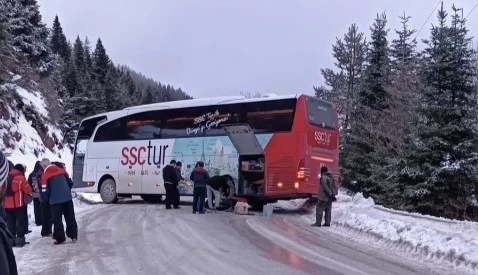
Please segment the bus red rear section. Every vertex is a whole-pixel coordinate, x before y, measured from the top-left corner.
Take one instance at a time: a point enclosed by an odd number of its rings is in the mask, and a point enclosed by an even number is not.
[[[329,110],[334,121],[332,129],[314,126],[309,123],[306,105],[306,96],[298,98],[294,119],[294,124],[291,132],[282,134],[278,133],[274,134],[265,149],[266,155],[266,177],[265,196],[270,198],[303,197],[317,194],[318,188],[318,181],[317,177],[322,166],[327,166],[329,170],[334,176],[336,183],[336,189],[338,189],[339,170],[338,169],[338,156],[339,138],[337,120],[337,115],[334,107]]]

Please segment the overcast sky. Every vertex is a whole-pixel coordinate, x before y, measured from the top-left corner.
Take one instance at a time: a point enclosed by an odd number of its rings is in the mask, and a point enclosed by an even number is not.
[[[76,0],[38,0],[44,22],[51,26],[54,16],[58,15],[68,39],[73,40],[78,35],[83,38],[87,35],[93,44],[100,36],[108,53],[116,64],[124,64],[152,78],[181,88],[194,97],[225,95],[238,95],[240,91],[282,94],[300,93],[313,94],[313,86],[322,84],[323,80],[320,74],[320,68],[333,66],[331,47],[337,36],[341,37],[351,23],[355,23],[369,36],[369,27],[378,12],[386,11],[390,29],[399,27],[398,15],[405,12],[413,17],[409,25],[419,30],[437,4],[436,0],[235,0]],[[464,17],[470,12],[478,0],[445,0],[444,5],[451,13],[451,4],[464,8]],[[478,37],[478,6],[467,19],[471,35]],[[437,21],[435,12],[418,37],[427,37],[432,23]]]

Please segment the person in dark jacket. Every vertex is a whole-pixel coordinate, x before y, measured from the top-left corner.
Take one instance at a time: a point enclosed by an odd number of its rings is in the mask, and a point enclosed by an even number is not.
[[[25,239],[26,230],[25,221],[28,218],[25,210],[26,206],[24,199],[25,196],[32,193],[32,190],[27,181],[24,175],[24,166],[21,164],[16,164],[14,169],[10,170],[8,175],[11,177],[11,185],[6,187],[11,189],[9,193],[7,189],[3,200],[3,205],[6,211],[8,228],[10,232],[15,238],[15,246],[22,247],[26,244]]]
[[[39,160],[35,164],[33,171],[29,174],[28,181],[33,190],[32,197],[33,197],[34,215],[35,223],[38,227],[42,225],[41,208],[40,195],[40,190],[39,183],[37,175],[38,171],[42,168]]]
[[[334,180],[332,174],[328,172],[328,168],[326,166],[322,166],[319,181],[320,182],[319,186],[318,195],[318,203],[316,207],[316,222],[311,226],[321,227],[322,217],[325,210],[325,222],[323,226],[330,226],[331,218],[332,202],[337,200],[334,194],[335,187],[334,186]]]
[[[163,173],[163,179],[166,192],[166,198],[165,202],[166,206],[166,209],[171,209],[171,203],[175,209],[179,209],[178,192],[178,186],[179,180],[177,175],[176,166],[176,160],[171,160],[169,165],[165,166],[162,171]]]
[[[7,228],[6,220],[5,216],[6,216],[3,206],[0,206],[1,211],[0,220],[0,274],[5,275],[18,275],[18,273],[16,261],[12,246],[14,238]],[[7,179],[10,168],[9,165],[10,162],[6,159],[5,155],[0,151],[0,200],[3,200],[5,193],[7,185]]]
[[[41,233],[41,237],[48,237],[52,236],[52,227],[53,227],[51,215],[51,209],[48,198],[46,198],[45,193],[46,189],[46,185],[42,185],[41,180],[45,168],[51,164],[49,159],[45,158],[40,161],[41,168],[37,171],[37,180],[39,184],[40,189],[40,195],[39,197],[41,205],[42,226]]]
[[[44,173],[41,178],[41,182],[42,186],[46,186],[45,196],[49,201],[51,209],[51,215],[54,227],[53,233],[53,237],[55,240],[54,244],[62,244],[66,241],[62,218],[64,215],[66,226],[66,237],[71,238],[72,242],[76,242],[78,234],[78,228],[75,216],[74,207],[72,199],[71,190],[73,183],[67,172],[59,165],[51,164],[45,168]]]
[[[190,179],[194,182],[193,197],[193,214],[195,214],[198,210],[200,214],[205,214],[204,207],[204,203],[206,195],[206,190],[207,182],[210,178],[208,173],[204,168],[204,162],[200,161],[197,164],[195,169],[191,172]]]

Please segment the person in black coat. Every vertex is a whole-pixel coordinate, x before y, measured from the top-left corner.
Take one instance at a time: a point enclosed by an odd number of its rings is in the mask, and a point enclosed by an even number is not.
[[[164,184],[166,192],[166,198],[165,202],[166,206],[166,209],[171,209],[171,203],[175,209],[179,209],[178,190],[178,186],[179,180],[177,175],[176,166],[176,160],[171,160],[169,165],[165,166],[162,171]]]
[[[12,246],[13,244],[14,238],[7,228],[7,225],[5,221],[6,215],[5,211],[0,204],[0,274],[5,275],[18,275],[18,273],[16,261]],[[5,193],[5,188],[7,184],[7,179],[9,171],[9,162],[6,158],[2,152],[0,152],[0,200],[3,200]]]

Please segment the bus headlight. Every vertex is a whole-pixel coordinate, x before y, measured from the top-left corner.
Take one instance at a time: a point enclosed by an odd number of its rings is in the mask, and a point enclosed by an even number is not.
[[[300,183],[296,182],[294,184],[295,189],[298,189],[299,188],[299,184]]]

